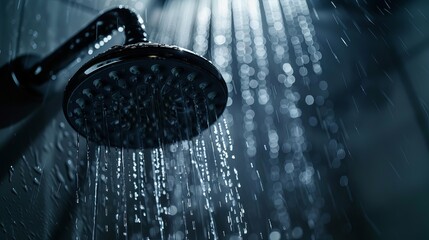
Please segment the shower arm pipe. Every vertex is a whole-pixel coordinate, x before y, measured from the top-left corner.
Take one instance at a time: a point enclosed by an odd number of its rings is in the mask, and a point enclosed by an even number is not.
[[[110,34],[121,27],[124,28],[125,40],[125,45],[130,44],[144,42],[148,42],[147,35],[143,21],[140,15],[128,8],[120,6],[105,12],[99,16],[71,38],[64,43],[53,52],[46,57],[35,64],[29,69],[29,73],[35,77],[20,79],[25,81],[19,83],[25,86],[39,86],[47,82],[52,76],[56,74],[78,58],[82,51],[91,44],[99,42],[104,37]]]

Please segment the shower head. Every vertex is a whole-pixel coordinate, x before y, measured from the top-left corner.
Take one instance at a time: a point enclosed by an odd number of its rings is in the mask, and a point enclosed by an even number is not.
[[[81,67],[68,83],[64,92],[63,109],[67,120],[76,131],[90,141],[111,147],[138,148],[150,148],[192,138],[211,125],[222,113],[226,105],[227,97],[227,87],[220,73],[208,60],[194,53],[178,47],[149,43],[142,18],[135,12],[123,6],[119,6],[103,13],[46,57],[42,59],[26,55],[0,68],[0,76],[6,80],[1,84],[0,113],[11,114],[8,107],[3,107],[9,100],[10,92],[25,98],[31,92],[43,93],[43,85],[51,79],[55,79],[55,75],[76,60],[92,44],[102,41],[114,31],[122,28],[125,38],[124,46],[116,46],[92,59]],[[21,115],[14,109],[13,119],[21,119],[28,111]],[[8,125],[10,120],[0,120],[0,128]],[[28,67],[25,63],[30,60],[32,64]]]
[[[136,43],[123,46],[116,46],[94,58],[81,67],[78,71],[70,80],[65,90],[63,106],[65,115],[69,123],[77,132],[93,142],[111,147],[138,148],[150,148],[192,138],[215,122],[225,109],[227,98],[227,90],[225,82],[216,68],[206,59],[187,50],[172,46],[148,43]]]

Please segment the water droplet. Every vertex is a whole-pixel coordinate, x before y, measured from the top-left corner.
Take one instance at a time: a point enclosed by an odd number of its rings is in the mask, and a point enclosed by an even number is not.
[[[41,175],[43,171],[40,166],[36,166],[33,168],[35,172]]]
[[[312,95],[308,95],[305,97],[305,101],[307,105],[312,105],[314,102],[314,97]]]
[[[340,179],[340,185],[344,187],[348,186],[348,177],[346,176],[341,176]]]
[[[297,227],[293,228],[292,232],[292,236],[294,239],[298,239],[302,238],[303,235],[303,231],[301,227]]]
[[[40,185],[40,181],[36,178],[35,179],[34,177],[33,182],[35,185]]]
[[[281,239],[281,235],[280,232],[276,231],[272,231],[274,232],[271,232],[269,236],[269,240],[279,240]]]
[[[9,171],[9,182],[11,183],[13,179],[14,171],[14,170],[13,166],[10,166]]]

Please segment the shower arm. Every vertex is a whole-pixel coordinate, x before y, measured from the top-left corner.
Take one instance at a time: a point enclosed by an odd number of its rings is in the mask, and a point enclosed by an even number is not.
[[[110,34],[121,27],[124,27],[125,41],[124,45],[143,42],[148,42],[147,35],[143,21],[141,17],[133,11],[128,8],[120,6],[105,12],[99,16],[80,31],[64,43],[53,52],[46,57],[35,64],[28,70],[29,77],[21,78],[18,79],[20,85],[31,88],[38,87],[47,82],[56,74],[78,58],[81,53],[81,51],[88,47],[90,44],[98,42],[104,37]]]

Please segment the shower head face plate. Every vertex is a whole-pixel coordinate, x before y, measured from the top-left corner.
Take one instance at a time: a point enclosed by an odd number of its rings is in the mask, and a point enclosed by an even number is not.
[[[220,73],[208,60],[189,51],[176,47],[158,44],[141,43],[120,47],[115,47],[89,61],[71,78],[66,88],[64,95],[63,109],[67,120],[74,129],[89,140],[98,144],[113,147],[120,147],[136,149],[141,148],[151,148],[184,140],[188,140],[196,136],[215,122],[225,109],[227,98],[227,87]]]

